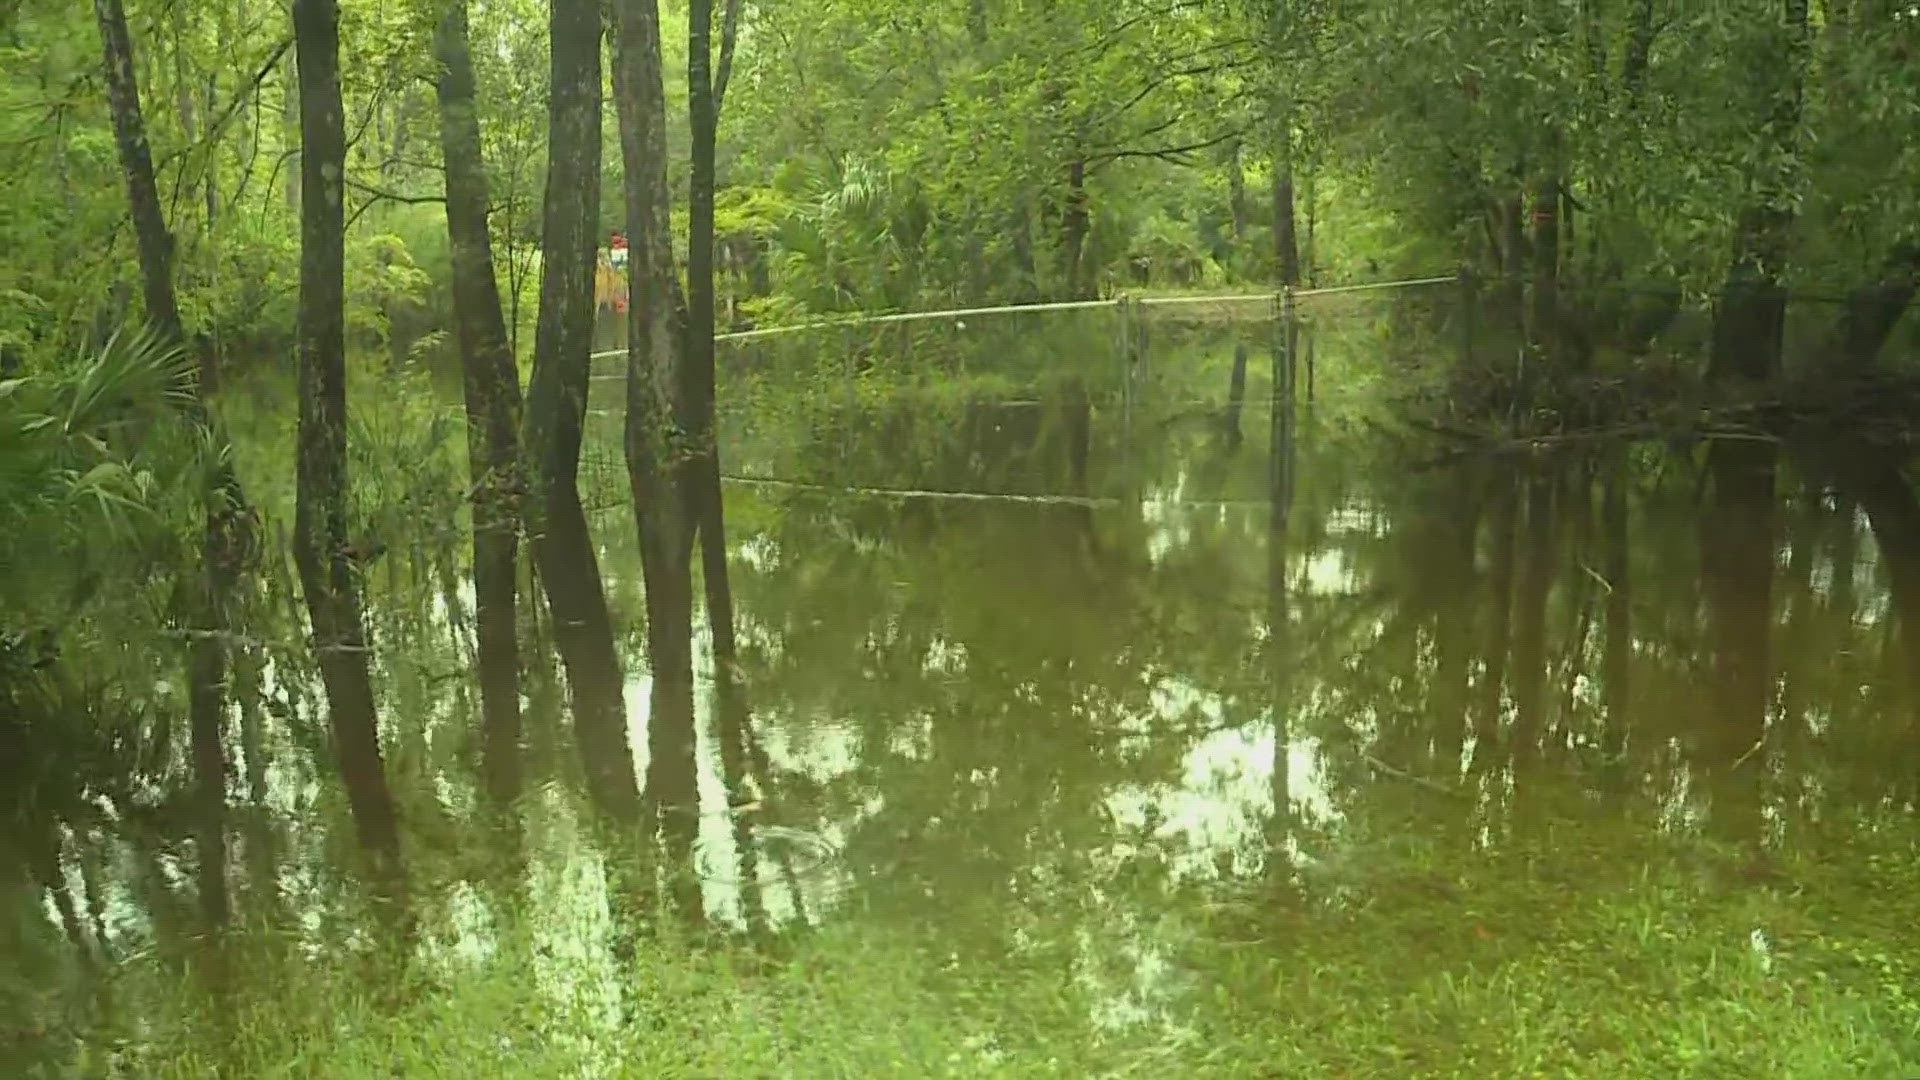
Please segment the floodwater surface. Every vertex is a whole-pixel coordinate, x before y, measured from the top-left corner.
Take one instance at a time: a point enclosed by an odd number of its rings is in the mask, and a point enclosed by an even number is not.
[[[1914,851],[1920,769],[1920,509],[1898,453],[1857,444],[1783,445],[1757,437],[1660,443],[1547,442],[1463,455],[1367,421],[1369,334],[1320,341],[1318,400],[1277,409],[1268,328],[1167,328],[1128,366],[1109,327],[1048,343],[1050,378],[1010,380],[987,346],[957,393],[917,367],[895,382],[842,344],[812,370],[812,404],[794,407],[780,352],[730,358],[726,506],[745,698],[744,754],[730,756],[715,734],[704,654],[699,742],[696,871],[708,921],[795,937],[830,928],[911,937],[931,963],[1049,981],[1098,1039],[1147,1032],[1188,1054],[1262,1038],[1215,999],[1281,1001],[1323,1035],[1345,1014],[1316,996],[1358,987],[1401,1033],[1399,1042],[1313,1058],[1334,1075],[1417,1073],[1421,1045],[1517,1044],[1453,1014],[1431,982],[1564,963],[1572,1004],[1601,984],[1653,1003],[1680,984],[1658,964],[1782,963],[1822,947],[1858,956],[1870,988],[1920,971],[1898,907],[1871,878]],[[471,628],[457,542],[431,532],[368,572],[387,738],[430,955],[454,965],[500,947],[469,831],[477,827]],[[268,674],[254,752],[234,784],[242,892],[319,952],[354,940],[351,837],[307,691]],[[542,611],[523,637],[530,698],[525,900],[540,911],[542,986],[620,985],[604,891]],[[120,956],[186,932],[191,846],[104,823],[77,841],[89,874],[79,905]],[[645,778],[647,704],[641,572],[620,482],[592,483],[618,460],[618,380],[596,380],[587,488],[629,684],[634,750]],[[1585,1061],[1619,1046],[1589,1017],[1538,1038]],[[1711,918],[1712,955],[1682,956],[1668,918]],[[1243,402],[1228,404],[1236,349],[1248,360]],[[1010,1020],[982,1060],[1020,1045]],[[1863,1034],[1893,1046],[1913,1031]]]

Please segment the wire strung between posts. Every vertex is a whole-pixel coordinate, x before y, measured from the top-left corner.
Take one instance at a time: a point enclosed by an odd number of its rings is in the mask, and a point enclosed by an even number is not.
[[[828,495],[849,495],[881,498],[946,500],[976,502],[1006,502],[1042,505],[1063,505],[1102,509],[1120,507],[1124,500],[1115,497],[1048,494],[1029,494],[831,485],[775,478],[728,474],[721,477],[724,482]],[[1193,508],[1265,508],[1271,505],[1270,497],[1236,499],[1146,499],[1153,504]]]
[[[1270,301],[1279,298],[1280,293],[1150,297],[1131,297],[1126,295],[1104,300],[1070,301],[869,315],[860,314],[783,326],[715,334],[715,342],[743,341],[811,330],[993,315],[1093,309],[1107,307],[1119,308],[1130,302],[1142,306]],[[1289,291],[1297,298],[1456,282],[1459,276],[1450,275],[1396,281]],[[616,349],[591,354],[592,360],[607,359],[624,355],[626,350]]]
[[[927,489],[903,489],[819,484],[773,478],[738,475],[723,475],[722,480],[733,483],[827,494],[901,498],[938,499],[961,501],[994,501],[1052,505],[1068,505],[1095,508],[1118,507],[1121,500],[1108,497],[974,492]]]

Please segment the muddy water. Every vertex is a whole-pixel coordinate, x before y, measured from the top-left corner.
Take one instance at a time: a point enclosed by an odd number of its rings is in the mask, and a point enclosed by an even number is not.
[[[1424,911],[1458,900],[1463,865],[1508,867],[1504,855],[1578,848],[1580,874],[1626,879],[1655,859],[1686,867],[1708,889],[1789,887],[1796,853],[1912,809],[1920,784],[1920,507],[1899,453],[1843,441],[1791,446],[1755,438],[1659,443],[1568,443],[1468,454],[1391,435],[1369,422],[1382,372],[1369,331],[1319,342],[1319,399],[1288,401],[1267,330],[1159,328],[1146,348],[1096,324],[1043,342],[1046,379],[1011,377],[1037,362],[1002,343],[953,353],[917,339],[735,359],[724,431],[733,580],[745,683],[742,754],[723,753],[705,696],[696,758],[697,868],[708,916],[721,925],[914,927],[957,956],[1063,957],[1097,985],[1097,1018],[1117,1025],[1152,1014],[1206,978],[1193,946],[1233,898]],[[425,923],[458,954],[491,948],[479,823],[463,543],[443,528],[402,539],[368,581],[388,747]],[[356,938],[352,847],[311,691],[292,662],[257,676],[233,798],[242,907],[276,910],[313,949]],[[524,873],[559,967],[614,978],[600,940],[607,918],[556,666],[537,612],[524,633],[530,705]],[[191,849],[162,799],[137,815],[120,808],[75,839],[73,915],[120,954],[191,937]],[[597,380],[587,485],[623,656],[639,775],[647,776],[641,574],[618,476],[618,379]],[[1518,896],[1543,887],[1530,860],[1502,886]],[[298,623],[260,625],[295,651]]]

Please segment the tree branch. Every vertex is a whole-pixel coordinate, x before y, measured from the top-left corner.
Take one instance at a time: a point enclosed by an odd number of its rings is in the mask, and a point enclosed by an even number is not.
[[[742,4],[741,0],[726,0],[722,22],[721,40],[712,94],[716,128],[731,77],[739,20]]]
[[[445,204],[445,194],[423,195],[409,195],[387,191],[345,176],[343,183],[345,187],[367,194],[371,197],[354,210],[344,223],[343,230],[349,229],[367,210],[382,202],[389,202],[406,205]]]
[[[249,80],[243,84],[218,118],[208,125],[200,138],[191,144],[174,149],[161,159],[157,167],[164,167],[172,162],[175,158],[211,144],[219,132],[234,116],[242,105],[251,99],[268,74],[270,74],[293,44],[293,37],[287,37],[279,42]]]
[[[345,186],[374,197],[376,201],[388,201],[409,205],[445,203],[444,194],[413,195],[391,192],[365,183],[347,176],[344,180]]]
[[[1092,172],[1098,166],[1129,158],[1152,158],[1183,166],[1193,166],[1194,162],[1184,156],[1223,143],[1247,133],[1254,126],[1250,124],[1239,126],[1206,139],[1178,146],[1147,149],[1117,149],[1090,154],[1086,158],[1088,172]]]

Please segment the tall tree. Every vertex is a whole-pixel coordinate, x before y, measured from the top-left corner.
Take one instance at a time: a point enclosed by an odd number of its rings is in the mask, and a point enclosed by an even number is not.
[[[344,292],[344,188],[346,139],[340,81],[337,0],[294,0],[293,13],[298,68],[301,133],[301,246],[297,341],[299,406],[294,552],[328,704],[333,739],[359,841],[372,858],[381,887],[395,902],[405,899],[397,810],[385,777],[356,565],[348,549]]]
[[[244,544],[244,500],[225,453],[224,439],[213,426],[206,399],[214,383],[213,355],[202,349],[190,419],[209,435],[206,442],[214,456],[203,491],[200,580],[187,588],[191,620],[188,665],[190,745],[195,766],[200,900],[209,926],[224,927],[230,913],[226,870],[225,799],[227,763],[223,733],[228,663],[227,614],[235,574]],[[128,24],[121,0],[95,0],[94,9],[102,40],[108,96],[117,152],[128,194],[142,276],[146,314],[164,343],[177,349],[187,345],[173,281],[174,242],[159,195],[143,115]]]
[[[732,665],[736,651],[715,418],[715,333],[714,210],[718,119],[730,77],[741,0],[727,0],[722,24],[718,66],[712,64],[712,0],[692,0],[689,10],[689,121],[692,137],[689,209],[688,303],[686,359],[690,369],[687,385],[691,394],[692,444],[697,463],[691,495],[701,539],[703,579],[717,665]]]
[[[695,812],[691,554],[696,532],[702,452],[687,445],[700,426],[696,365],[687,359],[689,331],[673,259],[666,147],[666,109],[657,0],[617,0],[614,9],[614,80],[624,164],[623,190],[630,237],[628,367],[625,449],[647,596],[649,658],[652,676],[646,804],[667,839],[677,903],[683,913],[696,914],[700,898],[696,881],[687,874],[697,819]]]
[[[1276,109],[1275,155],[1272,179],[1272,193],[1276,270],[1282,286],[1297,287],[1300,282],[1300,259],[1296,225],[1293,138],[1291,109],[1283,105]]]
[[[631,822],[638,815],[638,790],[628,740],[621,671],[605,594],[576,483],[589,387],[594,310],[593,289],[600,186],[601,106],[601,13],[596,0],[553,0],[550,11],[549,159],[544,200],[539,305],[525,425],[533,498],[528,523],[571,696],[576,734],[591,793],[601,811],[616,821]]]
[[[518,438],[520,391],[496,280],[488,220],[488,188],[475,95],[475,79],[469,39],[467,0],[451,0],[436,29],[435,51],[440,67],[438,87],[456,333],[461,353],[473,506],[473,559],[479,675],[483,718],[483,768],[489,793],[502,805],[519,795],[521,722],[516,613]]]

